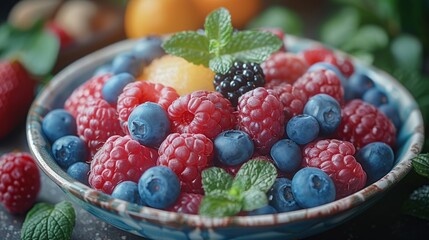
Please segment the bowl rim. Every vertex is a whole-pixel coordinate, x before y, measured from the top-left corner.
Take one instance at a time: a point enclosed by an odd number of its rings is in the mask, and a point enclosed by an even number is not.
[[[412,110],[417,123],[412,133],[408,138],[411,143],[407,148],[402,160],[395,165],[389,173],[374,183],[348,196],[320,206],[288,212],[266,215],[248,216],[217,217],[213,218],[197,215],[171,212],[134,204],[114,198],[109,195],[93,189],[71,178],[57,165],[50,166],[45,158],[50,158],[49,161],[54,162],[53,157],[42,147],[48,144],[41,131],[41,121],[43,117],[50,109],[44,106],[43,102],[50,97],[50,93],[54,90],[59,89],[64,81],[77,70],[85,72],[92,69],[91,63],[102,61],[121,52],[132,45],[136,40],[128,39],[113,44],[92,53],[74,62],[65,68],[55,76],[46,87],[36,98],[32,104],[27,117],[26,130],[27,139],[30,150],[35,158],[38,165],[46,174],[53,181],[62,188],[81,200],[113,214],[124,216],[140,221],[147,221],[151,223],[171,226],[207,228],[217,228],[234,226],[241,227],[257,227],[288,224],[313,219],[329,217],[346,211],[362,204],[366,201],[375,198],[378,194],[391,188],[404,177],[408,174],[412,166],[411,159],[421,152],[424,139],[423,119],[419,107]],[[388,78],[391,83],[417,106],[413,97],[398,81],[385,72],[370,66],[363,65],[384,78]],[[288,35],[286,40],[287,44],[293,44],[299,41],[304,41],[314,45],[321,45],[321,43],[308,39],[300,38]],[[349,56],[355,61],[360,61],[340,51],[334,50],[340,54]]]

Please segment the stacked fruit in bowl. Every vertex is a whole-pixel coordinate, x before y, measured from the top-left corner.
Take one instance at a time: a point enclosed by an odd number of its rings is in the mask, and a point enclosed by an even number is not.
[[[89,79],[66,96],[62,109],[38,109],[35,103],[30,115],[29,142],[43,169],[60,185],[67,181],[57,171],[65,171],[72,178],[86,185],[82,199],[121,216],[117,201],[126,206],[126,214],[141,220],[151,219],[156,215],[162,223],[174,228],[175,220],[188,222],[177,231],[192,234],[188,227],[207,227],[210,236],[210,228],[228,225],[229,221],[209,222],[218,217],[266,215],[283,214],[335,203],[349,197],[346,202],[334,207],[340,212],[362,202],[366,197],[350,201],[350,196],[379,180],[392,170],[399,153],[403,156],[404,149],[399,150],[396,142],[398,130],[402,128],[400,111],[388,94],[371,79],[371,72],[365,72],[349,58],[323,46],[314,44],[297,52],[292,52],[283,33],[269,30],[251,31],[233,31],[229,14],[225,9],[220,9],[207,16],[204,31],[177,33],[167,38],[149,37],[129,43],[128,52],[116,51],[112,60],[99,67]],[[135,227],[118,216],[112,224],[148,237],[158,236],[148,232],[154,225],[145,221],[138,223],[151,225]],[[279,226],[294,220],[286,216],[278,222],[268,223],[263,218],[243,224],[250,227],[258,224]],[[34,126],[40,125],[42,136],[50,144],[43,144],[42,154],[40,140],[34,136]],[[58,166],[46,166],[45,158],[53,158]],[[68,190],[76,197],[81,195],[75,186]],[[227,231],[218,234],[225,237],[239,236]],[[107,218],[102,212],[91,210],[95,214]],[[300,237],[312,232],[297,231]],[[112,195],[107,202],[101,194]],[[45,112],[38,121],[34,121],[40,112]],[[328,216],[336,212],[329,207]],[[312,228],[314,223],[301,228]],[[304,218],[313,218],[302,212]],[[97,200],[90,200],[95,193]],[[254,234],[255,229],[246,234]]]

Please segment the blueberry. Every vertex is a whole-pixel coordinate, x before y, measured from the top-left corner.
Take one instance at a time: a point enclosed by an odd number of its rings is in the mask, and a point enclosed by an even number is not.
[[[67,174],[71,177],[86,185],[89,185],[88,180],[89,172],[90,168],[89,164],[88,164],[84,162],[77,162],[73,164],[67,169]]]
[[[321,134],[326,136],[335,132],[339,125],[341,121],[341,109],[340,105],[337,100],[330,96],[326,94],[317,94],[310,98],[304,107],[303,113],[315,117],[319,124],[319,130]]]
[[[299,209],[301,208],[296,202],[292,192],[292,181],[286,178],[277,178],[274,183],[272,187],[268,193],[269,202],[271,206],[272,206],[279,212],[287,212]]]
[[[341,73],[337,67],[329,63],[325,62],[319,62],[310,66],[307,70],[307,72],[310,72],[322,69],[328,69],[334,72],[340,79],[342,83],[346,82],[346,80],[345,76]]]
[[[123,88],[128,84],[136,80],[135,79],[134,77],[128,73],[119,73],[119,74],[111,76],[109,79],[104,85],[102,89],[102,95],[105,100],[110,104],[112,105],[116,105],[117,103],[118,97],[122,92]]]
[[[246,214],[249,216],[263,215],[268,214],[273,214],[277,213],[277,210],[273,207],[269,205],[266,205],[266,206],[250,211]]]
[[[180,193],[180,182],[177,176],[170,168],[163,166],[156,166],[150,168],[143,173],[139,180],[138,184],[138,188],[139,194],[141,198],[148,206],[160,209],[165,209],[172,205],[177,199]]]
[[[387,116],[392,122],[398,131],[401,128],[402,122],[400,118],[398,110],[396,106],[395,107],[393,103],[388,103],[384,104],[383,103],[380,107],[379,105],[379,110]]]
[[[141,205],[145,205],[141,198],[139,194],[138,188],[138,184],[134,182],[130,181],[125,181],[120,183],[114,188],[114,189],[111,195],[112,197],[124,200],[133,203]]]
[[[42,122],[42,128],[43,132],[50,142],[52,143],[61,137],[68,135],[76,135],[77,131],[77,127],[75,118],[67,111],[63,109],[56,109],[49,112],[44,118]]]
[[[301,114],[303,115],[298,115],[290,119],[287,124],[286,129],[287,136],[296,143],[301,145],[306,144],[314,140],[318,136],[319,132],[319,124],[316,118],[312,116],[305,114]]]
[[[128,120],[128,127],[130,134],[132,138],[140,143],[140,144],[152,147],[158,147],[165,138],[170,132],[170,122],[167,114],[165,110],[159,105],[155,103],[149,102],[145,102],[134,109],[131,113]]]
[[[367,75],[361,72],[356,72],[349,78],[348,82],[348,86],[349,86],[351,91],[352,91],[355,98],[362,98],[365,92],[374,87],[375,85],[372,79]]]
[[[367,175],[367,184],[370,184],[378,180],[385,175],[392,169],[394,162],[394,154],[392,148],[388,145],[382,142],[374,142],[368,144],[359,150],[356,155],[356,159],[361,165]]]
[[[293,173],[298,169],[301,164],[302,159],[301,150],[299,146],[293,141],[289,139],[283,139],[276,142],[272,147],[270,151],[271,156],[279,170],[286,173]]]
[[[294,176],[291,183],[293,195],[295,199],[299,206],[303,208],[309,208],[314,207],[328,203],[334,201],[336,196],[336,192],[334,184],[331,178],[324,172],[317,168],[307,167],[298,171]]]
[[[65,169],[66,169],[73,164],[77,162],[82,162],[86,160],[88,151],[85,142],[80,138],[76,136],[72,135],[68,135],[60,138],[53,143],[52,148],[52,154],[58,165]]]
[[[142,62],[143,61],[139,59],[131,52],[127,52],[118,55],[113,59],[111,69],[111,73],[113,74],[117,74],[121,73],[126,72],[134,76],[135,77],[139,75],[141,71]]]
[[[386,94],[382,91],[379,89],[374,87],[365,92],[363,96],[362,95],[362,100],[373,105],[377,107],[382,105],[388,103],[388,98]]]
[[[111,71],[111,64],[107,64],[103,65],[97,68],[94,72],[93,76],[104,75],[102,74],[110,73]]]
[[[155,59],[165,55],[165,50],[161,47],[163,42],[161,38],[154,36],[148,36],[137,41],[132,51],[137,58],[142,60],[146,63],[148,63]]]
[[[242,163],[248,160],[253,154],[254,150],[254,146],[253,142],[249,136],[245,132],[237,130],[229,130],[221,133],[215,138],[214,143],[214,147],[216,158],[222,163],[229,166],[234,166]]]

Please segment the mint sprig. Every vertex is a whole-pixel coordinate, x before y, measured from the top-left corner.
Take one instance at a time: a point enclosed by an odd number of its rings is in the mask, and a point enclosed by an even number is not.
[[[202,172],[202,181],[205,192],[205,196],[200,205],[199,214],[206,216],[215,217],[234,216],[242,210],[249,211],[262,207],[268,204],[266,192],[271,188],[277,176],[277,171],[273,164],[267,161],[259,159],[252,159],[245,163],[240,169],[234,178],[221,168],[214,167],[207,169]]]
[[[425,177],[429,178],[429,153],[425,153],[427,154],[420,154],[413,158],[412,160],[412,164],[415,171],[419,174]]]
[[[21,240],[43,239],[58,240],[71,239],[72,232],[75,224],[75,212],[70,202],[63,201],[55,205],[44,203],[38,203],[27,213],[21,232]]]
[[[245,61],[259,63],[263,62],[270,54],[280,49],[283,43],[279,38],[270,32],[256,31],[233,31],[230,13],[224,7],[214,11],[207,16],[204,26],[205,28],[204,32],[198,32],[186,31],[175,34],[165,41],[163,48],[167,53],[181,57],[195,64],[201,64],[212,69],[215,73],[225,74],[232,65],[234,61]]]

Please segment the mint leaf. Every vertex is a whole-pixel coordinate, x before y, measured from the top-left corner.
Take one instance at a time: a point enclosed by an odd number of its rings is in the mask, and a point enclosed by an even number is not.
[[[283,43],[278,37],[273,34],[269,32],[247,30],[249,31],[244,31],[235,33],[232,38],[230,42],[221,50],[221,55],[231,55],[235,60],[246,61],[252,62],[259,63],[263,62],[272,53],[276,51],[281,47]]]
[[[224,55],[222,56],[216,57],[210,60],[209,62],[209,66],[214,72],[222,74],[225,74],[233,64],[234,60],[232,56],[228,55]]]
[[[218,57],[220,49],[226,45],[230,40],[233,32],[233,28],[231,22],[231,17],[228,11],[224,8],[220,8],[219,10],[213,12],[207,16],[204,27],[205,27],[205,31],[206,35],[209,40],[209,48],[210,52]]]
[[[415,171],[419,174],[428,178],[429,178],[429,153],[425,153],[427,154],[420,154],[412,159],[412,164],[414,168]]]
[[[259,159],[252,159],[242,165],[242,166],[236,175],[233,181],[244,181],[244,185],[245,191],[252,189],[259,190],[263,192],[267,192],[271,187],[274,183],[277,176],[277,171],[274,165],[267,161]]]
[[[204,190],[206,195],[210,195],[212,192],[217,191],[226,191],[231,187],[232,181],[232,176],[225,171],[224,169],[216,167],[210,167],[212,168],[205,169],[202,173],[202,182]]]
[[[411,216],[417,217],[422,219],[429,220],[429,185],[426,185],[421,187],[416,190],[414,190],[407,201],[405,201],[402,207],[402,212]]]
[[[243,198],[242,200],[243,210],[247,211],[251,211],[262,207],[268,204],[268,199],[266,193],[263,192],[259,190],[254,189],[250,189],[242,194]]]
[[[199,209],[199,214],[205,216],[214,217],[218,217],[231,216],[235,215],[241,211],[241,202],[236,199],[232,198],[227,194],[218,194],[215,196],[205,196],[202,200]]]
[[[208,67],[209,60],[211,59],[211,55],[209,51],[209,42],[208,38],[204,35],[200,34],[196,32],[186,31],[175,34],[165,42],[164,41],[163,47],[165,51],[169,54],[175,55],[183,58],[192,63],[197,64],[202,64]]]
[[[54,206],[46,203],[37,203],[27,214],[21,232],[21,240],[44,239],[57,240],[70,239],[75,223],[75,212],[70,202],[63,201]]]

